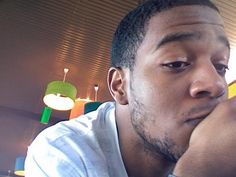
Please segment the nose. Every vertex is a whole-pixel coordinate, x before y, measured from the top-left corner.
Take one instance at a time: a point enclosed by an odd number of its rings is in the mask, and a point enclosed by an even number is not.
[[[199,67],[197,70],[194,74],[194,75],[190,88],[190,93],[191,97],[197,98],[206,97],[217,98],[222,96],[226,94],[226,88],[227,85],[224,77],[218,74],[214,66],[212,64],[208,66],[205,66],[207,65]]]

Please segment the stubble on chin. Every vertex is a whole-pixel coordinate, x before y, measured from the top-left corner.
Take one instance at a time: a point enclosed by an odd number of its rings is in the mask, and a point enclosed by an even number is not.
[[[137,134],[140,138],[141,140],[145,151],[149,154],[151,153],[154,157],[160,158],[160,156],[168,161],[172,163],[176,163],[181,156],[185,152],[179,148],[178,147],[174,141],[165,134],[165,136],[160,138],[156,137],[152,137],[150,133],[145,126],[145,125],[149,120],[151,124],[153,118],[150,118],[148,114],[149,113],[145,111],[145,106],[139,101],[138,101],[137,97],[133,96],[133,100],[131,102],[132,107],[131,110],[131,122],[134,129]]]

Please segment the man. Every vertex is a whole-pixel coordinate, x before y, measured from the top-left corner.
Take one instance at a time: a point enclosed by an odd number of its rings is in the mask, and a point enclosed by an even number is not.
[[[108,74],[108,87],[116,103],[105,103],[99,107],[97,111],[82,116],[74,121],[62,122],[44,131],[37,137],[29,148],[26,163],[26,177],[44,176],[57,177],[95,177],[164,177],[172,174],[181,177],[204,177],[215,176],[220,177],[235,176],[234,171],[236,164],[235,146],[236,142],[236,123],[234,119],[236,111],[236,99],[227,100],[227,87],[225,76],[230,51],[222,20],[216,7],[209,0],[152,0],[146,2],[131,12],[122,20],[115,33],[112,46],[112,65]]]

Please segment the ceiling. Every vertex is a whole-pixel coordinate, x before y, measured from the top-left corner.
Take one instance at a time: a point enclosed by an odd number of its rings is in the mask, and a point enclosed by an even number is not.
[[[0,93],[0,106],[40,114],[44,106],[42,99],[47,85],[50,81],[63,80],[64,68],[68,68],[69,72],[66,77],[66,81],[71,83],[77,87],[78,91],[77,97],[94,99],[94,84],[99,84],[98,101],[102,101],[112,100],[107,88],[106,79],[106,74],[109,67],[110,49],[111,41],[113,33],[118,23],[127,12],[141,2],[141,0],[38,0],[20,0],[14,1],[4,0],[0,0],[0,21],[1,25],[0,30],[0,78],[1,82]],[[236,0],[215,0],[221,11],[233,50],[236,49]],[[66,113],[55,111],[54,116],[60,118],[64,117]]]

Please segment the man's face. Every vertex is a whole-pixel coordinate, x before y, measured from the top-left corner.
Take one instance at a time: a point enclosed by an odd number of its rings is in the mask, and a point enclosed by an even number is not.
[[[229,46],[224,30],[222,21],[218,13],[214,10],[208,7],[195,5],[196,6],[180,6],[160,13],[152,17],[149,22],[146,35],[142,43],[137,52],[135,65],[133,71],[129,71],[129,81],[128,94],[132,124],[135,130],[144,141],[146,147],[151,151],[158,154],[162,154],[166,158],[174,162],[180,157],[187,148],[191,133],[201,120],[203,120],[214,108],[218,103],[226,99],[227,95],[227,85],[225,79],[225,70],[228,63],[229,53]]]

